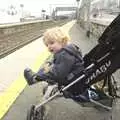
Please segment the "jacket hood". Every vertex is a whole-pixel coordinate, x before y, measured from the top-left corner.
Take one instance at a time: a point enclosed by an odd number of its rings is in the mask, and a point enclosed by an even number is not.
[[[63,48],[66,49],[67,49],[72,52],[77,53],[79,51],[79,47],[74,44],[68,44],[68,45]]]

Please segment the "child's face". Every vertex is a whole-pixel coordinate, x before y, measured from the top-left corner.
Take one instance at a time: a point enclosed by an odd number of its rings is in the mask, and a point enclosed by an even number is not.
[[[59,41],[50,40],[45,43],[48,48],[49,51],[54,54],[60,50],[62,49],[60,48],[64,48],[63,47],[62,43],[58,42]]]

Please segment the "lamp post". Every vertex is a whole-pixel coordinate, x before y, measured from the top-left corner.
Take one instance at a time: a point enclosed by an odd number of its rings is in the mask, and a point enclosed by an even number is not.
[[[87,25],[86,32],[87,30],[86,34],[89,38],[90,36],[90,10],[91,4],[91,0],[86,0],[87,13]]]
[[[41,10],[42,14],[42,19],[45,19],[45,14],[46,10],[43,9]]]
[[[22,4],[20,4],[21,10],[21,18],[23,18],[23,11],[24,5]]]
[[[117,5],[120,10],[120,0],[117,0]]]
[[[77,9],[76,13],[77,11],[76,15],[77,21],[79,18],[79,4],[80,0],[76,0],[77,4]]]

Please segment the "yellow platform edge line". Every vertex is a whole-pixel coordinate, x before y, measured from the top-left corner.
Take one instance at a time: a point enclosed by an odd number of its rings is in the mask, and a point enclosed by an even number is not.
[[[3,93],[5,94],[0,95],[0,120],[2,119],[9,109],[16,99],[24,89],[27,84],[24,78],[23,73],[21,73],[21,74],[18,78],[18,79],[14,81],[10,87]],[[40,65],[42,65],[46,59],[47,59],[50,54],[47,50],[46,48],[39,56],[35,62],[35,63],[32,67],[33,70],[36,71],[39,69]]]

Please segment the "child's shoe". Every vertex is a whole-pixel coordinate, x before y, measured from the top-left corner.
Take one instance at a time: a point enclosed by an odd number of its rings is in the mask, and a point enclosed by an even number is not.
[[[28,84],[31,85],[37,82],[36,75],[30,68],[26,68],[24,71],[24,76]]]

